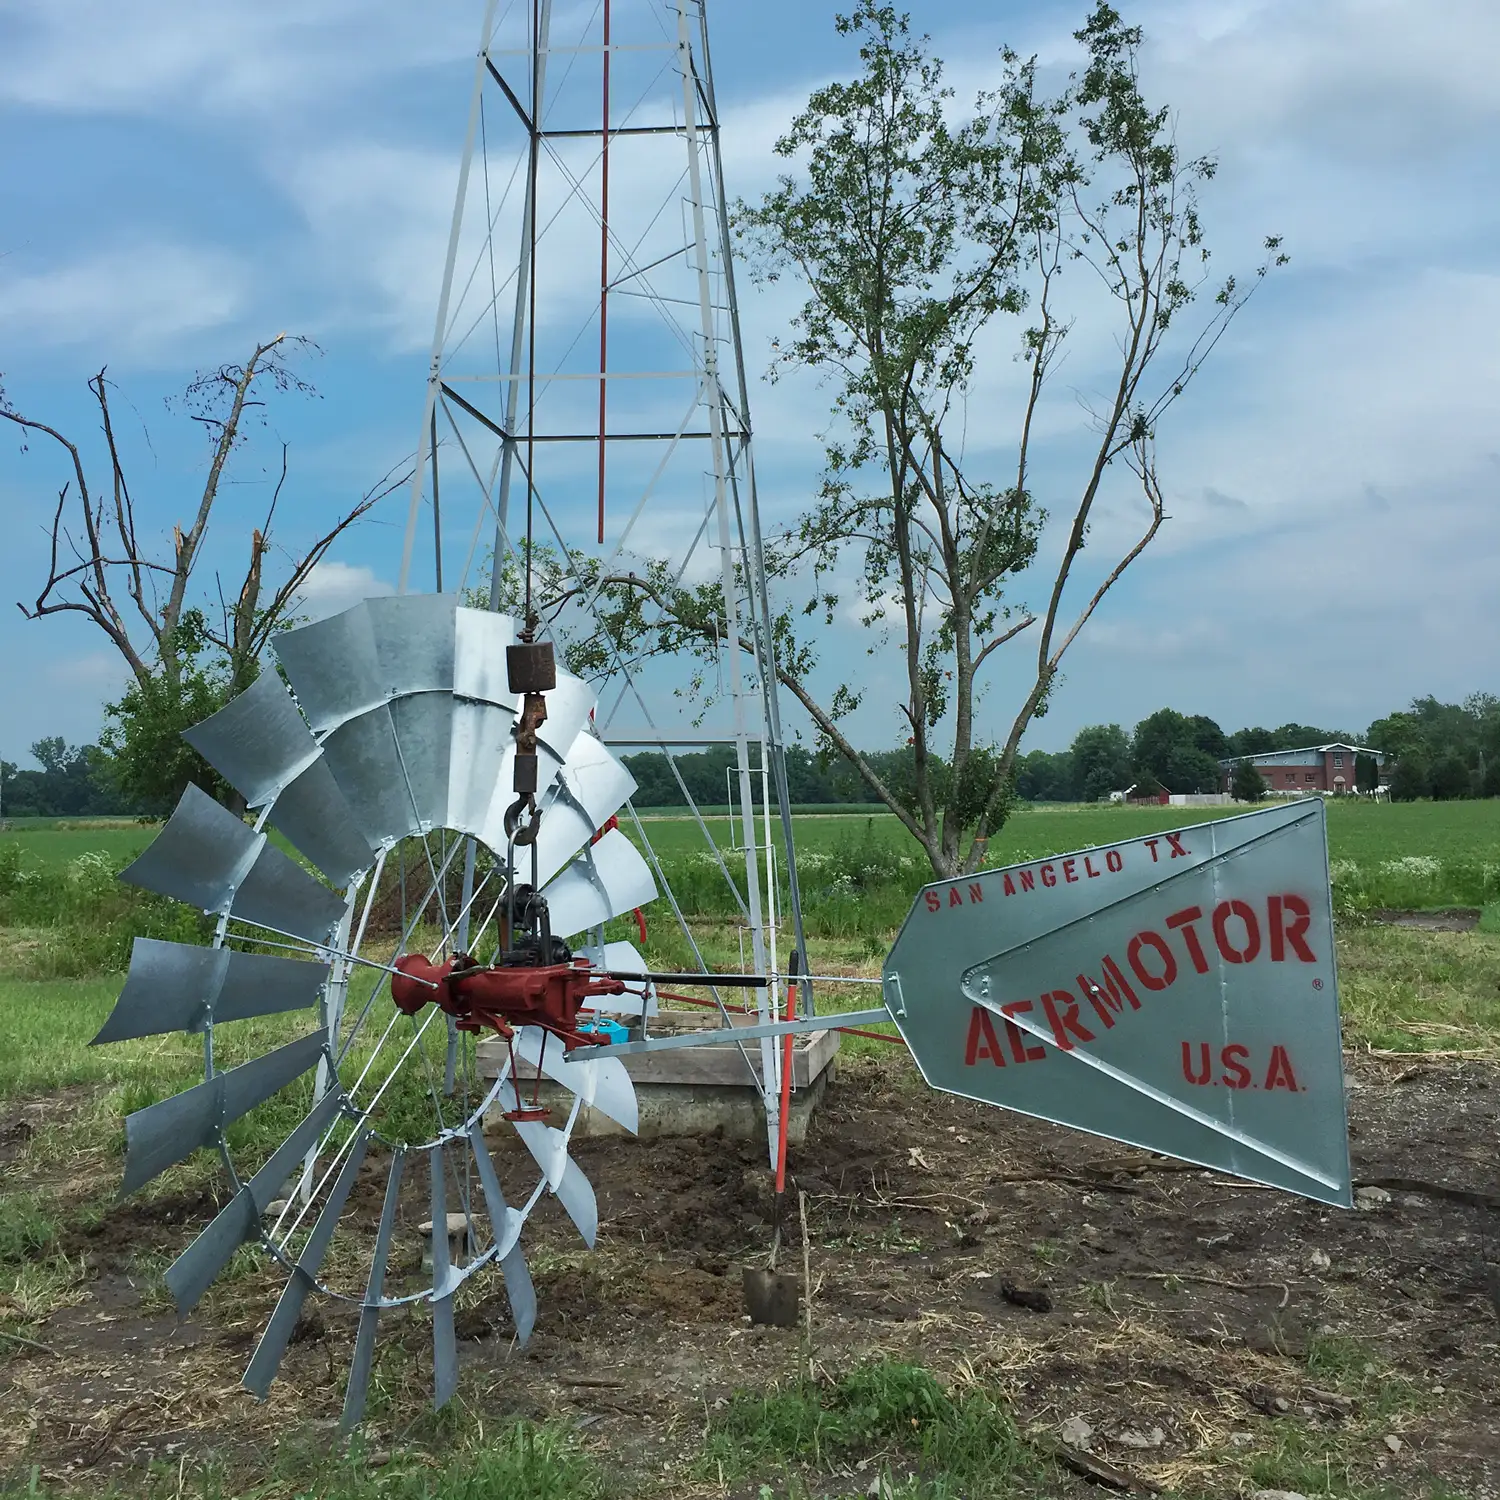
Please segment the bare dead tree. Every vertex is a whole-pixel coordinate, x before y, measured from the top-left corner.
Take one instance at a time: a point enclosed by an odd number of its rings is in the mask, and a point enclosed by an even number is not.
[[[17,411],[0,390],[0,417],[27,432],[47,437],[64,452],[72,475],[59,489],[51,523],[49,572],[33,604],[17,604],[28,620],[75,612],[94,622],[119,652],[141,694],[154,703],[178,699],[189,664],[206,643],[222,654],[216,676],[224,699],[252,683],[268,640],[284,623],[313,570],[337,539],[407,478],[391,470],[302,554],[287,554],[286,578],[269,591],[265,579],[266,558],[273,550],[273,523],[288,471],[286,444],[282,445],[280,473],[263,523],[252,531],[245,575],[226,601],[222,578],[215,577],[219,623],[214,624],[192,590],[233,451],[245,441],[247,417],[275,392],[312,394],[312,388],[291,370],[286,357],[309,341],[280,334],[256,347],[245,363],[224,365],[195,378],[181,401],[186,413],[210,432],[212,449],[206,478],[188,524],[174,524],[170,557],[154,557],[141,531],[116,432],[105,368],[87,382],[101,418],[109,471],[105,484],[92,485],[79,445],[55,426]]]

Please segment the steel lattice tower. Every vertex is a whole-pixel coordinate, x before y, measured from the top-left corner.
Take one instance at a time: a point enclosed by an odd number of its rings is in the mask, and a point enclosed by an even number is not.
[[[501,607],[507,568],[523,568],[528,534],[538,553],[591,555],[609,569],[650,557],[686,583],[718,579],[723,603],[713,724],[663,722],[664,675],[614,641],[596,728],[606,743],[675,752],[715,744],[733,745],[734,865],[746,965],[772,976],[787,965],[777,928],[805,955],[752,450],[752,434],[704,0],[603,0],[562,13],[550,0],[487,0],[439,304],[401,570],[401,587],[488,588],[492,606]],[[780,1050],[765,1041],[757,1073],[775,1136]],[[554,634],[595,629],[592,597],[573,597],[552,621]],[[432,528],[431,574],[420,561],[424,517]],[[779,1013],[785,998],[774,984],[764,1006]]]

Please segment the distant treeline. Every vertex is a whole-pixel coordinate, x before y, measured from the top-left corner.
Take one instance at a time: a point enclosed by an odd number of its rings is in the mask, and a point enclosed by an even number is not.
[[[1295,723],[1274,728],[1246,727],[1227,734],[1212,718],[1163,709],[1140,721],[1129,734],[1118,724],[1088,726],[1078,733],[1068,750],[1052,753],[1036,750],[1019,757],[1016,795],[1027,801],[1095,801],[1134,785],[1143,789],[1159,787],[1175,793],[1198,793],[1219,790],[1220,761],[1335,742],[1369,747],[1390,759],[1383,776],[1398,801],[1431,796],[1439,800],[1500,795],[1500,697],[1476,693],[1460,704],[1443,704],[1431,695],[1413,700],[1409,707],[1376,720],[1362,734]]]
[[[1033,751],[1019,757],[1015,794],[1027,802],[1080,802],[1102,800],[1133,785],[1160,786],[1175,792],[1211,792],[1219,789],[1219,760],[1233,756],[1349,739],[1347,733],[1291,723],[1274,730],[1250,727],[1227,735],[1213,720],[1163,709],[1145,719],[1129,734],[1119,725],[1093,725],[1080,730],[1069,749],[1058,752]],[[878,801],[847,762],[821,759],[798,745],[786,751],[790,796],[793,804],[870,804]],[[697,805],[723,807],[729,797],[726,775],[735,763],[734,750],[726,746],[674,758],[680,778]],[[634,801],[642,807],[685,807],[687,801],[664,753],[646,752],[623,757],[640,787]],[[911,748],[868,754],[868,761],[886,785],[899,792],[913,784]],[[976,757],[989,762],[992,752],[980,750]],[[760,798],[758,775],[754,794]]]
[[[639,785],[633,801],[640,807],[685,807],[684,785],[698,807],[725,807],[730,801],[729,773],[736,763],[736,752],[731,745],[673,757],[681,785],[673,772],[673,766],[663,752],[649,751],[622,757]],[[878,801],[847,762],[830,760],[826,765],[804,747],[793,745],[785,751],[790,800],[794,805],[873,804]],[[867,758],[880,776],[900,782],[900,767],[910,763],[910,750],[871,753]],[[757,770],[753,775],[755,801],[761,800],[761,776]],[[752,762],[758,765],[758,750],[751,750]]]
[[[60,736],[35,741],[30,750],[42,769],[21,771],[14,763],[0,761],[0,815],[5,818],[133,815],[145,811],[119,789],[111,773],[109,757],[95,745],[67,746]]]
[[[1390,758],[1384,774],[1396,799],[1500,796],[1500,697],[1476,693],[1460,704],[1445,704],[1428,695],[1374,722],[1363,734],[1290,722],[1274,729],[1247,727],[1227,734],[1213,719],[1162,708],[1127,731],[1118,724],[1085,726],[1065,751],[1028,751],[1016,763],[1016,796],[1027,802],[1085,802],[1102,800],[1133,785],[1189,793],[1219,790],[1221,760],[1338,741],[1368,746]],[[60,736],[39,740],[30,748],[41,769],[24,770],[0,761],[0,817],[76,817],[160,813],[163,809],[144,806],[121,790],[108,755],[96,745],[68,746]],[[703,808],[724,807],[731,798],[726,776],[736,761],[733,747],[724,746],[675,757],[675,769],[662,752],[644,752],[623,757],[638,783],[637,806],[654,808],[687,806],[684,790]],[[849,764],[793,745],[786,754],[790,801],[799,806],[872,805],[878,801]],[[912,784],[912,750],[902,748],[866,754],[872,768],[898,795]],[[982,777],[994,752],[981,750],[975,753]],[[756,799],[760,798],[759,772],[754,775]]]

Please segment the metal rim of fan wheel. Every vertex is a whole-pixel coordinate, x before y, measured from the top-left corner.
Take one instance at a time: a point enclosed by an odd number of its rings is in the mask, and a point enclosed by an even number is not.
[[[287,1281],[243,1378],[263,1398],[277,1373],[309,1294],[331,1296],[361,1307],[342,1420],[347,1428],[362,1419],[380,1311],[425,1302],[433,1307],[434,1405],[444,1405],[457,1385],[453,1298],[469,1279],[498,1264],[520,1343],[532,1333],[536,1298],[519,1241],[522,1225],[545,1193],[554,1194],[591,1247],[598,1223],[594,1191],[568,1149],[581,1106],[587,1103],[634,1133],[638,1123],[634,1086],[618,1058],[564,1063],[539,1028],[522,1027],[491,1085],[476,1085],[472,1044],[447,1021],[441,1079],[425,1033],[443,1025],[436,1005],[408,1018],[390,999],[391,943],[377,950],[370,915],[394,858],[427,897],[402,914],[403,944],[423,932],[434,956],[495,948],[507,879],[533,881],[548,901],[553,929],[599,965],[641,974],[645,963],[628,943],[604,943],[603,923],[651,901],[657,890],[646,861],[618,828],[599,833],[634,790],[633,777],[591,732],[592,692],[580,679],[560,671],[538,739],[540,829],[534,845],[519,851],[505,837],[519,703],[506,684],[506,648],[518,639],[514,620],[436,594],[376,598],[275,640],[276,669],[184,736],[257,813],[252,825],[190,785],[160,834],[120,877],[217,918],[209,946],[137,938],[126,984],[96,1044],[181,1031],[204,1037],[205,1081],[126,1117],[125,1195],[204,1147],[220,1151],[234,1194],[165,1275],[180,1314],[190,1312],[242,1245],[258,1242],[286,1269]],[[573,1093],[564,1121],[513,1120],[540,1174],[514,1202],[506,1198],[483,1134],[484,1118],[523,1064]],[[382,1209],[363,1279],[338,1287],[323,1266],[358,1175],[372,1151],[390,1151]],[[424,1155],[432,1230],[430,1284],[392,1296],[386,1286],[403,1179]],[[265,1161],[245,1163],[230,1141],[235,1123],[312,1073],[313,1104]],[[215,1064],[215,1032],[236,1023],[303,1008],[317,1013],[307,1034],[221,1071]],[[432,1106],[426,1132],[383,1130],[398,1099]],[[454,1265],[444,1232],[451,1202],[463,1212],[468,1259]],[[624,1013],[655,1009],[654,992],[640,986],[594,1005]],[[447,901],[457,860],[470,862],[470,901]],[[302,857],[292,858],[269,837],[272,829]]]

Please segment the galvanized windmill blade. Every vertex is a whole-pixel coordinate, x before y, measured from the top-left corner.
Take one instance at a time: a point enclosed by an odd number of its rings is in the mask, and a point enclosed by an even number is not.
[[[204,1037],[205,1081],[128,1117],[124,1191],[134,1191],[203,1147],[220,1152],[234,1195],[166,1273],[179,1312],[189,1313],[241,1246],[258,1242],[287,1272],[286,1285],[243,1379],[262,1397],[275,1377],[306,1299],[317,1293],[361,1309],[346,1394],[345,1424],[361,1420],[381,1312],[422,1302],[432,1305],[436,1404],[452,1395],[456,1374],[454,1295],[474,1275],[498,1265],[521,1342],[536,1322],[536,1297],[519,1243],[524,1222],[545,1193],[555,1195],[590,1245],[598,1223],[593,1191],[568,1149],[584,1104],[635,1130],[635,1089],[617,1058],[561,1066],[543,1031],[522,1027],[498,1076],[481,1088],[469,1036],[447,1058],[436,1006],[412,1016],[395,1006],[387,979],[397,956],[419,945],[434,962],[457,953],[499,953],[507,893],[523,882],[541,888],[559,938],[588,933],[602,952],[602,924],[649,902],[657,892],[646,862],[622,833],[602,829],[635,789],[631,775],[588,730],[593,697],[582,681],[559,672],[538,742],[539,838],[521,851],[506,836],[519,705],[506,684],[506,651],[517,635],[509,617],[460,607],[451,595],[376,598],[278,638],[274,648],[287,683],[274,670],[185,736],[255,811],[253,825],[190,786],[158,837],[120,878],[194,906],[217,920],[209,946],[137,939],[126,984],[96,1043],[182,1031]],[[512,1122],[538,1171],[508,1200],[482,1131],[487,1113],[523,1066],[573,1092],[559,1125],[528,1117]],[[240,1120],[295,1087],[302,1118],[261,1161],[232,1146]],[[431,1214],[431,1270],[417,1283],[395,1238],[407,1189]],[[314,1010],[299,1034],[246,1058],[240,1022]],[[640,1010],[654,999],[641,988],[613,1001]],[[462,1216],[456,1256],[449,1253],[449,1212]],[[376,1195],[360,1208],[362,1175]]]

